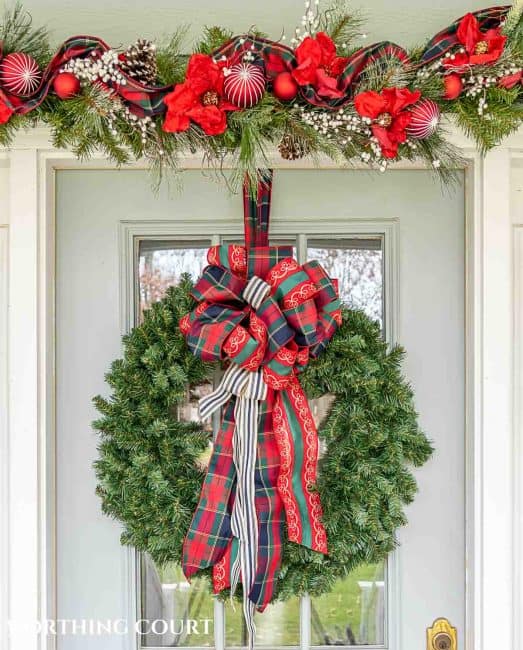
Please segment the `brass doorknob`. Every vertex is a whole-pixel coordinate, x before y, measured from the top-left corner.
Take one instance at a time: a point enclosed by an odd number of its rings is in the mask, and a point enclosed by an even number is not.
[[[443,618],[436,619],[431,627],[427,629],[427,650],[457,650],[457,632],[456,628],[452,626],[447,619]]]

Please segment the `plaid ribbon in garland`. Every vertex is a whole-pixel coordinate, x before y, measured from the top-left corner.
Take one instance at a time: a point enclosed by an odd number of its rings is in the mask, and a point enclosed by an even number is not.
[[[187,578],[204,568],[213,567],[214,590],[218,592],[229,587],[233,591],[241,576],[244,598],[243,606],[251,648],[254,641],[254,611],[264,609],[273,596],[280,567],[284,520],[287,525],[287,539],[322,553],[327,553],[327,541],[316,484],[318,443],[316,427],[298,376],[310,359],[321,353],[342,321],[337,287],[317,261],[299,265],[289,248],[268,246],[268,229],[272,173],[265,171],[254,199],[246,186],[244,191],[245,233],[250,248],[236,245],[211,247],[208,254],[208,263],[191,294],[200,304],[180,321],[180,328],[194,354],[206,361],[228,361],[229,365],[218,388],[200,401],[200,414],[204,419],[223,406],[224,413],[200,496],[183,548],[183,568]]]
[[[100,56],[110,48],[104,41],[96,37],[86,36],[75,36],[64,42],[44,71],[39,86],[29,98],[21,98],[11,94],[3,88],[2,99],[15,113],[26,114],[39,106],[47,96],[54,80],[63,65],[72,59]],[[163,97],[172,90],[173,86],[161,87],[145,86],[120,70],[126,81],[125,85],[116,84],[110,81],[106,83],[107,87],[121,98],[134,114],[141,118],[147,116],[151,117],[165,112]]]
[[[463,16],[448,27],[441,31],[430,40],[425,49],[421,58],[422,64],[425,65],[444,56],[446,52],[458,45],[457,32],[459,25],[463,18]],[[487,8],[473,13],[479,24],[480,29],[484,31],[498,27],[510,8],[510,6],[497,6],[495,7]]]

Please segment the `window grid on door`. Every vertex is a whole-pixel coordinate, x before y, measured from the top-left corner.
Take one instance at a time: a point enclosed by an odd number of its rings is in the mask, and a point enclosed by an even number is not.
[[[316,598],[305,597],[269,606],[268,611],[257,617],[258,633],[256,647],[309,650],[335,646],[350,648],[387,648],[387,629],[390,615],[387,565],[362,567],[357,576],[338,582],[332,593]],[[157,568],[148,556],[137,555],[137,619],[162,620],[168,623],[167,632],[163,623],[137,639],[137,647],[146,649],[171,647],[212,648],[220,650],[244,647],[245,635],[242,625],[241,605],[234,609],[209,595],[207,585],[197,580],[189,588],[179,567]],[[335,234],[324,235],[315,228],[279,232],[270,242],[274,245],[294,245],[296,257],[302,263],[309,259],[318,259],[332,275],[340,278],[340,294],[351,299],[351,307],[362,308],[372,317],[380,321],[385,332],[387,325],[387,269],[387,230],[374,223],[366,230],[361,223],[356,231],[338,224]],[[195,234],[171,234],[164,229],[162,234],[132,234],[133,266],[133,305],[134,323],[140,322],[142,310],[161,298],[168,285],[178,282],[182,272],[188,272],[196,280],[206,263],[205,253],[209,245],[242,241],[241,233],[216,233],[209,237],[202,237]],[[319,423],[328,406],[329,401],[327,396],[311,404],[313,412]],[[196,404],[187,403],[182,410],[182,417],[196,418]],[[212,421],[212,429],[215,434],[219,423],[219,416]],[[200,226],[198,232],[211,232]]]

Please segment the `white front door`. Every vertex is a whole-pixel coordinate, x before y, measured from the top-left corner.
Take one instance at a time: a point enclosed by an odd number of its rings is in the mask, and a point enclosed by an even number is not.
[[[445,192],[429,172],[393,170],[380,177],[358,171],[277,171],[274,177],[272,220],[273,240],[293,242],[299,257],[318,257],[341,278],[344,296],[382,322],[386,339],[401,342],[407,349],[405,372],[414,387],[421,424],[436,449],[434,456],[416,475],[420,493],[407,511],[409,523],[399,534],[400,549],[383,565],[365,565],[339,583],[329,596],[275,604],[258,621],[258,644],[264,647],[369,646],[403,650],[425,649],[425,630],[438,616],[446,617],[458,628],[459,648],[465,648],[465,505],[464,264],[465,256],[464,193],[462,185]],[[240,609],[215,603],[196,580],[190,590],[175,567],[155,567],[147,557],[137,558],[119,545],[120,526],[101,514],[92,464],[97,456],[97,439],[89,424],[97,416],[90,399],[98,393],[109,394],[103,379],[111,361],[121,354],[120,336],[139,319],[140,308],[156,298],[185,270],[198,275],[208,244],[242,237],[242,200],[197,171],[183,173],[183,191],[152,193],[146,171],[63,170],[57,172],[56,263],[56,421],[57,617],[73,621],[58,638],[58,650],[112,650],[139,647],[234,647],[243,643]],[[165,635],[161,625],[138,637],[133,631],[135,618],[176,619]],[[114,622],[104,631],[96,623]]]

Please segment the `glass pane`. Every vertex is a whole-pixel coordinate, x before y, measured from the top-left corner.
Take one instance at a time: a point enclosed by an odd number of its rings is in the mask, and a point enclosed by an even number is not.
[[[174,564],[158,567],[148,555],[142,555],[140,563],[141,605],[141,618],[143,622],[141,632],[142,647],[199,647],[214,646],[214,602],[205,579],[197,578],[188,584],[180,567]],[[138,277],[140,304],[140,314],[154,302],[161,299],[169,286],[177,284],[182,273],[189,273],[195,281],[206,264],[206,253],[211,241],[188,241],[143,239],[138,244]],[[178,408],[177,415],[180,419],[198,421],[198,400],[213,389],[210,383],[187,390],[186,400]],[[201,464],[207,466],[211,453],[212,423],[208,419],[203,425],[209,432],[209,449],[202,453]]]
[[[193,281],[197,280],[207,263],[207,251],[211,244],[210,240],[193,241],[141,239],[138,245],[138,277],[140,302],[139,314],[163,297],[168,287],[178,283],[183,273],[189,273]]]
[[[386,584],[384,563],[360,566],[344,579],[337,582],[331,593],[311,599],[311,630],[313,646],[328,646],[383,645],[385,640]]]
[[[204,579],[200,578],[193,579],[190,586],[178,565],[171,564],[161,567],[156,566],[149,556],[141,555],[141,601],[142,605],[140,630],[142,647],[205,647],[214,646],[214,604],[209,592],[209,588]]]
[[[368,316],[377,321],[382,325],[383,321],[383,260],[382,237],[355,239],[342,238],[336,239],[320,239],[308,241],[308,259],[315,259],[320,261],[330,276],[339,280],[340,295],[342,302],[352,308],[363,310]]]
[[[271,648],[282,646],[299,646],[300,634],[300,607],[298,598],[293,598],[285,602],[277,602],[268,606],[262,614],[256,613],[255,620],[257,633],[255,643],[256,647]],[[228,602],[225,607],[226,641],[226,647],[245,647],[247,643],[247,634],[244,621],[241,603],[235,603],[234,608]]]

